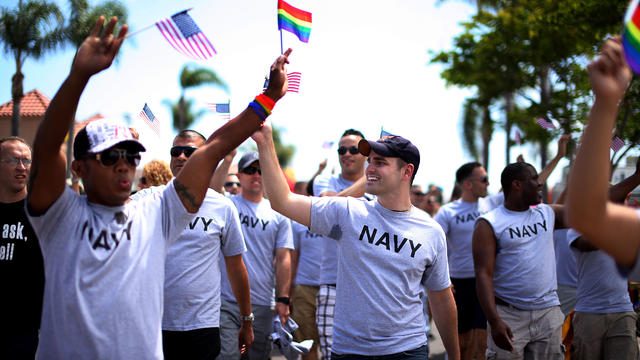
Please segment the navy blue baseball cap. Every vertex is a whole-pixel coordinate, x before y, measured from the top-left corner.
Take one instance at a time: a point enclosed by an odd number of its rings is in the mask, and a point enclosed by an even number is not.
[[[400,136],[391,135],[389,136],[385,136],[375,141],[363,139],[359,141],[358,148],[361,154],[365,156],[368,156],[372,150],[377,154],[387,157],[394,157],[399,158],[406,162],[414,165],[414,174],[416,174],[420,163],[420,156],[418,148],[408,140]]]

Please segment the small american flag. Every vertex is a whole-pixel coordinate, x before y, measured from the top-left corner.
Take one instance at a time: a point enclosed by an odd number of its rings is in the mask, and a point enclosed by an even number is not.
[[[334,142],[330,141],[325,141],[322,146],[323,149],[331,149],[333,146]]]
[[[230,116],[230,103],[208,103],[207,105],[211,111],[212,110],[215,113],[219,115],[223,120],[228,121],[231,119]]]
[[[293,92],[298,93],[299,91],[300,84],[301,78],[301,73],[299,72],[292,72],[287,74],[288,86],[287,92]]]
[[[388,136],[392,136],[394,135],[386,131],[382,128],[381,127],[380,138],[382,138]]]
[[[610,145],[611,149],[615,152],[617,152],[620,150],[625,146],[625,142],[619,137],[618,136],[614,136],[612,140],[611,147]]]
[[[171,16],[171,17],[156,23],[158,29],[171,46],[179,52],[187,56],[197,60],[204,60],[209,58],[216,54],[216,51],[211,43],[187,12],[190,10],[185,10]]]
[[[520,132],[516,129],[515,131],[514,142],[519,145],[520,145],[522,140],[521,139]]]
[[[536,121],[542,128],[547,129],[556,129],[555,125],[550,121],[545,120],[547,119],[541,118],[537,118]]]
[[[139,114],[139,115],[152,130],[160,137],[159,121],[154,115],[148,105],[147,106],[146,102],[142,110]]]

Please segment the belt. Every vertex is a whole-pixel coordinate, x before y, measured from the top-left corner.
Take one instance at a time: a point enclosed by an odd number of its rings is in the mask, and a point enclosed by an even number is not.
[[[500,305],[508,307],[519,310],[524,310],[512,305],[497,297],[495,297],[495,303],[496,305]]]

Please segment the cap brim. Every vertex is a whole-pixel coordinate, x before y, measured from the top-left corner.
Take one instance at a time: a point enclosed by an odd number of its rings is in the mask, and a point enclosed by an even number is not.
[[[397,157],[399,155],[390,150],[385,144],[376,141],[372,141],[363,139],[358,143],[358,149],[363,156],[368,156],[372,150],[377,154],[382,156]]]

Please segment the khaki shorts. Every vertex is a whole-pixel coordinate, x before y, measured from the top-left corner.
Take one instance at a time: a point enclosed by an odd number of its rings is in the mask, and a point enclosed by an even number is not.
[[[297,323],[299,327],[294,333],[294,340],[298,342],[309,339],[313,339],[314,343],[311,351],[317,351],[319,341],[318,328],[316,322],[316,298],[318,291],[318,286],[296,285],[292,299],[293,307],[291,313],[291,318]]]

